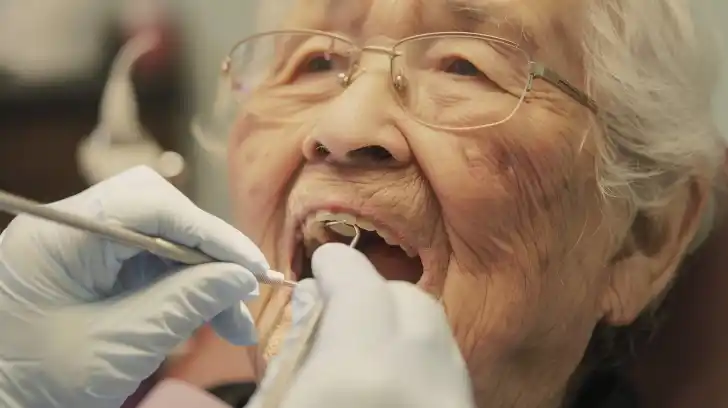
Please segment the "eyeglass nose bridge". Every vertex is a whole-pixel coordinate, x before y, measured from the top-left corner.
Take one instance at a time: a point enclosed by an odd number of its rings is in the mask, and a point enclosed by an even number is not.
[[[401,55],[401,53],[390,47],[378,46],[366,46],[357,48],[357,52],[352,58],[352,62],[347,72],[338,74],[338,79],[341,86],[345,88],[349,86],[360,76],[366,72],[366,68],[361,67],[359,63],[362,55],[365,52],[369,52],[381,54],[388,56],[390,61],[390,71],[391,69],[393,59]],[[399,89],[401,86],[395,83],[395,87]]]

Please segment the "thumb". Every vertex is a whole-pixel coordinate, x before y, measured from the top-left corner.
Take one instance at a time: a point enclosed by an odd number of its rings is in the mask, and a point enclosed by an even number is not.
[[[248,310],[241,302],[250,300],[258,295],[258,282],[251,272],[239,265],[227,263],[208,263],[184,268],[135,293],[116,305],[116,310],[127,316],[127,330],[119,330],[126,343],[142,353],[164,357],[203,324],[212,320],[214,328],[227,339],[239,344],[251,344],[255,342],[254,322]]]
[[[292,324],[293,326],[291,335],[296,335],[308,320],[315,304],[320,300],[320,296],[317,284],[314,279],[306,279],[299,282],[292,296],[291,306],[292,308]]]

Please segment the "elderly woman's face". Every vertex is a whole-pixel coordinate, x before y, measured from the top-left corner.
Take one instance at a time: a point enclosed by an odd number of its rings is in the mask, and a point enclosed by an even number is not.
[[[234,209],[239,227],[259,244],[275,269],[306,275],[306,259],[317,241],[331,239],[310,221],[354,216],[359,224],[376,227],[377,233],[367,233],[360,247],[384,277],[414,282],[442,302],[472,375],[479,401],[490,406],[542,406],[543,401],[558,400],[567,380],[581,358],[596,323],[604,317],[627,322],[647,299],[623,299],[613,283],[614,241],[627,227],[618,223],[604,226],[601,199],[595,180],[592,136],[588,124],[588,110],[548,83],[539,80],[511,119],[498,125],[468,130],[448,130],[428,124],[442,120],[447,128],[472,125],[480,109],[497,111],[519,96],[491,90],[500,85],[482,73],[487,70],[508,79],[508,65],[474,51],[468,43],[452,42],[430,55],[433,71],[443,79],[429,82],[409,79],[409,93],[430,95],[414,115],[397,103],[390,73],[390,57],[384,53],[364,52],[351,84],[334,93],[324,85],[316,92],[317,76],[335,68],[336,59],[279,48],[286,77],[254,93],[244,103],[234,129],[229,152]],[[397,39],[422,33],[462,30],[491,34],[516,42],[533,57],[576,84],[584,84],[578,48],[572,45],[582,2],[575,0],[481,0],[455,13],[446,1],[386,0],[331,1],[298,1],[285,28],[316,29],[339,33],[361,46],[391,46]],[[267,356],[274,352],[288,321],[288,292],[265,292],[254,308]]]

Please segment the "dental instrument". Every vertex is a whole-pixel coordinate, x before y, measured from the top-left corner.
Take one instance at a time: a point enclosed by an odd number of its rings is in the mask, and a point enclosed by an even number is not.
[[[281,361],[278,372],[270,389],[263,397],[262,408],[276,408],[280,407],[284,397],[294,379],[295,375],[301,367],[303,362],[308,355],[313,345],[315,338],[315,334],[318,328],[324,309],[323,303],[319,301],[314,306],[309,320],[303,328],[301,335],[297,342],[291,346],[292,350],[285,360]],[[346,236],[353,237],[349,245],[350,247],[355,248],[361,236],[361,229],[356,225],[341,221],[331,221],[324,224],[331,230],[341,235]]]
[[[19,196],[0,190],[0,210],[16,215],[25,214],[103,236],[113,241],[147,251],[163,258],[190,265],[212,262],[216,260],[200,251],[177,244],[158,237],[148,236],[128,229],[116,224],[100,222],[92,219],[58,210]],[[276,286],[280,285],[290,287],[294,287],[298,284],[294,281],[286,280],[283,273],[270,270],[263,274],[255,274],[256,279],[263,284]]]

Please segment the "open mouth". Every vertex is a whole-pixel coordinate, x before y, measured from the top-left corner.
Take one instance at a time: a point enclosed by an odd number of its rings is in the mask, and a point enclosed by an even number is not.
[[[388,280],[398,280],[416,283],[420,280],[423,274],[423,266],[417,249],[403,239],[403,235],[390,230],[384,226],[350,213],[319,211],[306,217],[300,228],[296,241],[292,268],[294,279],[299,280],[313,277],[311,269],[311,257],[314,251],[323,244],[331,242],[339,242],[349,245],[353,240],[353,234],[348,234],[346,229],[336,228],[341,224],[356,225],[360,231],[360,235],[355,247],[366,256],[384,278]],[[342,273],[346,273],[346,268],[342,265]]]

